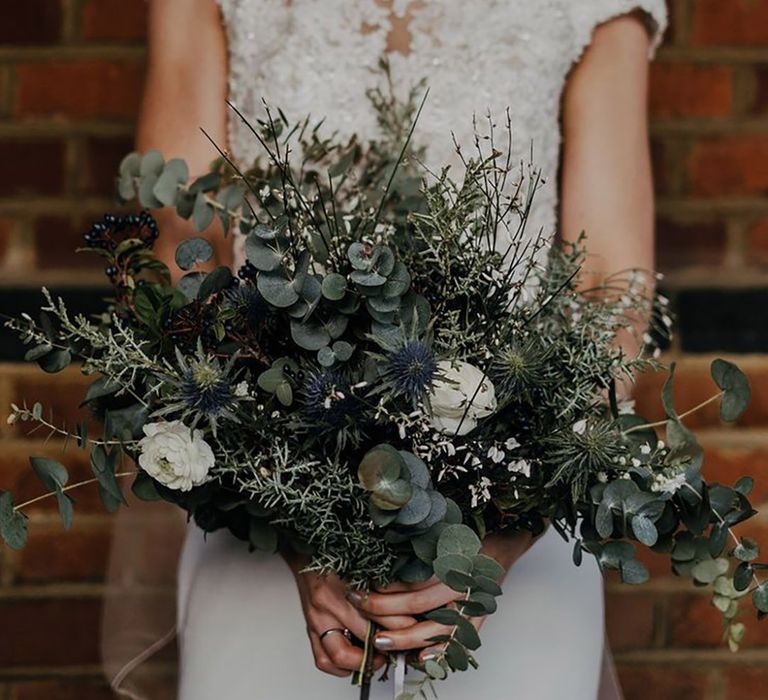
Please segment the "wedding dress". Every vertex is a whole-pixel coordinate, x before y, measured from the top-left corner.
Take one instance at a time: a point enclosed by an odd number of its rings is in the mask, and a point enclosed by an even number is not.
[[[556,173],[560,148],[559,112],[562,91],[569,71],[579,59],[598,24],[637,9],[645,11],[654,50],[666,24],[665,0],[319,0],[219,0],[229,42],[230,99],[248,118],[263,116],[262,98],[295,121],[311,114],[345,135],[375,136],[377,125],[365,91],[382,78],[376,66],[395,24],[400,22],[410,36],[408,50],[389,53],[393,83],[403,93],[424,77],[431,91],[415,133],[415,142],[427,146],[427,166],[456,161],[452,136],[469,151],[473,144],[473,114],[480,119],[490,112],[501,127],[510,108],[516,162],[536,164],[549,181],[537,194],[529,223],[530,234],[555,232],[557,205]],[[326,700],[358,697],[348,681],[315,670],[296,586],[283,559],[248,553],[244,544],[223,531],[206,537],[192,526],[187,535],[179,570],[178,606],[181,661],[180,700]],[[589,559],[578,569],[571,563],[571,548],[552,529],[513,566],[506,579],[498,612],[488,618],[481,632],[483,644],[477,653],[480,670],[454,674],[438,688],[441,700],[470,699],[595,700],[598,696],[604,645],[602,580],[596,565]],[[257,142],[233,114],[229,134],[229,149],[235,159],[248,165],[260,152]],[[392,699],[392,684],[374,683],[372,697]]]

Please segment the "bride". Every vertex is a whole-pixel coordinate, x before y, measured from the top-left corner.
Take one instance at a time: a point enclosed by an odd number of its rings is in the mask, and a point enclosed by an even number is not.
[[[215,155],[200,125],[239,162],[247,164],[258,154],[257,144],[224,104],[227,97],[252,120],[263,115],[262,98],[295,121],[310,113],[346,135],[375,136],[377,125],[365,91],[382,77],[376,67],[382,54],[388,56],[395,90],[404,93],[424,77],[431,90],[414,139],[427,147],[427,166],[457,161],[451,133],[467,150],[472,147],[473,115],[502,117],[510,108],[517,161],[539,167],[549,180],[535,199],[529,231],[559,232],[567,239],[588,231],[594,282],[604,273],[635,267],[652,269],[653,208],[646,121],[647,57],[655,48],[666,23],[665,0],[218,0],[151,0],[149,70],[138,138],[138,149],[159,148],[166,157],[181,156],[201,172]],[[178,574],[178,620],[181,700],[332,699],[357,697],[346,676],[360,665],[361,653],[341,631],[362,637],[369,617],[382,627],[375,644],[381,652],[417,649],[423,657],[431,653],[428,638],[442,631],[433,623],[417,622],[418,614],[442,605],[455,594],[433,580],[417,586],[400,585],[362,597],[347,594],[343,581],[302,573],[303,560],[290,552],[270,558],[248,553],[242,543],[223,531],[206,538],[192,525],[186,537]],[[604,645],[602,576],[593,562],[573,572],[568,545],[551,529],[535,543],[525,536],[487,538],[484,548],[508,569],[499,611],[484,625],[477,673],[456,674],[439,689],[441,698],[593,700],[599,696]],[[170,262],[177,242],[192,233],[170,214],[165,221],[164,252]],[[239,264],[241,256],[220,233],[210,232],[222,262]],[[373,697],[392,698],[392,681],[374,684]]]

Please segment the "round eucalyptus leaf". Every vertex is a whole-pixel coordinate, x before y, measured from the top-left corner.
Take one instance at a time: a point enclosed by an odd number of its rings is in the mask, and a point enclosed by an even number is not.
[[[373,271],[360,271],[356,270],[351,273],[350,277],[353,282],[358,285],[365,288],[375,288],[377,289],[383,286],[387,281],[385,277]]]
[[[497,609],[497,602],[494,596],[488,593],[481,591],[471,593],[469,601],[480,605],[484,610],[484,614],[493,614]]]
[[[368,307],[379,313],[389,313],[397,311],[400,308],[401,302],[399,297],[393,297],[389,298],[382,296],[373,296],[367,298],[366,302]]]
[[[72,358],[70,351],[65,349],[55,349],[40,357],[37,362],[41,369],[48,373],[56,373],[61,371],[71,364]]]
[[[358,476],[361,484],[367,491],[373,491],[381,482],[398,480],[404,467],[400,453],[393,447],[387,444],[380,444],[370,450],[363,456],[358,468]]]
[[[410,499],[401,509],[396,520],[398,524],[408,526],[417,524],[427,518],[430,512],[432,503],[431,499],[427,491],[412,483],[412,494]]]
[[[407,583],[420,583],[428,580],[433,574],[432,567],[420,560],[414,557],[410,557],[405,564],[398,568],[396,574],[398,580]]]
[[[416,525],[421,529],[430,528],[444,520],[447,510],[447,502],[444,496],[439,492],[435,490],[428,490],[431,501],[431,509],[427,518]]]
[[[352,356],[355,350],[355,346],[345,341],[337,341],[332,344],[333,352],[340,362],[347,362]]]
[[[598,507],[595,520],[595,527],[600,537],[606,539],[610,537],[613,531],[613,514],[611,508],[603,502]]]
[[[751,539],[746,537],[743,537],[738,545],[734,548],[733,555],[742,562],[750,562],[758,558],[760,552],[758,543]]]
[[[275,240],[279,233],[278,229],[264,224],[257,224],[253,230],[253,235],[265,241],[271,241]]]
[[[643,564],[636,560],[631,560],[620,565],[620,573],[622,582],[632,585],[638,585],[647,582],[650,578],[647,570]]]
[[[379,508],[372,503],[368,503],[369,514],[374,525],[381,527],[385,527],[391,524],[397,516],[397,512],[390,510],[386,511]]]
[[[763,582],[753,591],[752,599],[755,606],[761,613],[768,613],[768,582]]]
[[[658,532],[655,526],[651,520],[643,516],[638,515],[633,517],[631,521],[632,529],[638,541],[649,547],[655,545],[658,539]]]
[[[255,233],[251,233],[246,240],[246,256],[249,262],[260,271],[270,272],[279,269],[282,265],[282,257],[279,253],[269,246],[259,237]]]
[[[161,208],[163,205],[154,194],[154,187],[158,179],[157,175],[151,173],[143,176],[139,182],[138,197],[140,204],[144,207],[152,209]]]
[[[205,263],[211,260],[214,254],[214,250],[211,244],[206,239],[199,237],[184,240],[177,248],[175,255],[175,260],[178,267],[183,270],[187,271],[199,264]]]
[[[139,176],[141,167],[142,157],[138,152],[131,152],[122,159],[119,166],[119,173],[121,177],[135,178]]]
[[[504,568],[492,558],[483,554],[476,554],[472,560],[472,568],[471,573],[474,575],[482,575],[495,580],[499,579],[504,576],[505,572]]]
[[[325,327],[319,324],[292,320],[290,324],[292,340],[301,348],[310,351],[317,351],[326,346],[331,342],[331,337]]]
[[[728,561],[723,558],[701,561],[694,566],[691,573],[695,579],[701,583],[707,584],[711,584],[720,576],[724,575],[728,571],[729,567]]]
[[[448,497],[446,500],[447,504],[447,508],[445,518],[445,522],[448,524],[460,524],[463,518],[461,510],[457,503]]]
[[[437,544],[440,533],[446,524],[439,522],[434,525],[425,533],[411,539],[411,544],[417,557],[431,565],[437,555]]]
[[[439,556],[433,560],[432,564],[435,574],[440,581],[444,582],[449,571],[459,571],[469,575],[472,569],[472,560],[468,557],[458,554],[450,554]]]
[[[320,365],[324,367],[329,368],[333,366],[336,362],[337,358],[335,353],[331,347],[326,346],[319,349],[318,351],[317,358]]]
[[[387,275],[387,280],[382,291],[383,296],[387,298],[399,297],[405,294],[411,286],[411,278],[407,268],[401,261],[397,261],[392,272]]]
[[[343,275],[336,273],[330,273],[322,280],[322,293],[324,297],[332,301],[340,301],[345,296],[347,288],[347,280]]]
[[[437,680],[444,680],[447,676],[447,671],[442,665],[433,659],[428,659],[425,664],[425,673],[431,678]]]
[[[372,264],[370,246],[359,242],[353,242],[348,249],[347,256],[354,269],[358,271],[367,271],[371,269]]]
[[[746,562],[742,562],[736,569],[734,573],[733,584],[734,587],[737,592],[742,592],[748,589],[752,582],[753,576],[753,571],[751,566]]]
[[[462,619],[456,627],[455,639],[462,644],[468,649],[475,650],[479,648],[481,644],[481,641],[477,630],[469,620]]]
[[[184,275],[178,282],[176,286],[176,289],[186,296],[189,301],[193,300],[197,298],[201,286],[206,276],[206,274],[202,272],[191,272]]]
[[[287,308],[296,303],[299,299],[298,295],[290,281],[280,274],[270,273],[260,273],[257,278],[257,288],[267,302],[277,308]]]
[[[395,256],[391,249],[387,246],[377,246],[376,253],[375,267],[377,271],[380,274],[388,278],[393,271],[395,266]]]
[[[4,491],[0,491],[0,537],[11,549],[20,550],[26,546],[27,540],[27,518],[19,512],[14,510],[13,500],[11,493]]]
[[[332,339],[336,339],[343,335],[347,328],[349,323],[349,318],[342,315],[333,315],[331,319],[324,324],[325,329]]]
[[[410,473],[411,482],[422,489],[429,489],[431,485],[431,480],[429,471],[425,463],[419,458],[410,452],[402,450],[400,454],[404,462]]]
[[[469,660],[468,653],[462,645],[452,640],[448,645],[445,652],[445,659],[451,669],[455,671],[466,671],[469,667]]]
[[[747,407],[751,398],[751,389],[746,375],[733,363],[720,359],[715,359],[711,366],[711,376],[720,389],[724,392],[721,401],[720,412],[722,420],[729,422],[736,421]]]
[[[131,175],[122,175],[118,178],[117,185],[117,190],[118,196],[122,202],[128,202],[137,196],[137,192],[134,179]]]
[[[176,158],[171,160],[166,163],[154,187],[153,192],[156,198],[165,206],[171,206],[175,205],[179,192],[180,186],[186,184],[189,174],[187,165],[184,160]]]
[[[381,481],[371,495],[371,502],[378,507],[384,510],[392,510],[399,509],[406,505],[412,496],[413,488],[411,484],[404,479],[398,479],[394,481]]]
[[[259,374],[257,380],[257,384],[260,388],[269,393],[274,393],[281,382],[282,383],[285,379],[285,375],[281,368],[273,367]]]
[[[276,386],[275,395],[280,403],[284,406],[287,407],[291,406],[293,399],[293,391],[289,382],[283,381]]]
[[[428,620],[436,622],[442,625],[453,626],[457,625],[462,618],[461,614],[457,610],[449,608],[440,608],[428,612],[423,616]]]
[[[467,526],[462,524],[450,525],[443,530],[438,541],[437,551],[438,557],[448,554],[461,554],[468,557],[473,557],[480,551],[481,543],[475,532]]]
[[[141,157],[139,169],[139,174],[143,177],[150,175],[159,175],[164,165],[164,159],[160,151],[152,149],[144,153]]]

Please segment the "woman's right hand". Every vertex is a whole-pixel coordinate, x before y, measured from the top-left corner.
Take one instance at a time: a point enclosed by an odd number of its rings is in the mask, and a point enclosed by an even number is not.
[[[367,633],[368,622],[347,599],[347,588],[344,582],[336,575],[321,576],[315,573],[301,571],[307,561],[294,557],[285,556],[289,565],[294,573],[306,622],[306,627],[317,668],[326,673],[341,677],[347,676],[353,671],[359,670],[363,661],[363,651],[352,643],[344,634],[336,632],[322,636],[328,630],[348,630],[355,637],[363,641]],[[378,670],[385,664],[385,657],[378,653],[374,660],[374,668]]]

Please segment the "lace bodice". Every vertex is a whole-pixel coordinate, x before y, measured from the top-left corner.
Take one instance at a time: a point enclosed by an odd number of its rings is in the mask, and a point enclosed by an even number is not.
[[[376,67],[381,56],[387,51],[395,88],[404,94],[423,77],[428,81],[431,92],[415,134],[416,141],[427,147],[426,165],[436,166],[456,160],[452,135],[469,150],[473,143],[473,117],[491,113],[501,127],[509,107],[513,126],[513,150],[516,161],[535,164],[547,182],[535,199],[528,230],[554,233],[558,200],[556,178],[560,147],[560,101],[566,77],[588,44],[596,25],[639,8],[647,13],[654,51],[666,24],[665,0],[219,0],[229,40],[230,99],[251,119],[263,116],[262,100],[281,109],[292,122],[311,114],[346,136],[355,133],[364,138],[375,135],[378,127],[365,91],[384,77]],[[248,163],[260,154],[258,144],[240,121],[232,115],[230,121],[230,151],[237,160]]]

